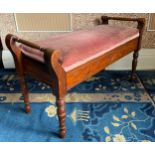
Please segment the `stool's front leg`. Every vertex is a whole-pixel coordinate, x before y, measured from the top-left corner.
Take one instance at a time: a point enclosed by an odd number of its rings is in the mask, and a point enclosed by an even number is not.
[[[66,94],[67,90],[66,83],[66,73],[62,67],[60,61],[59,62],[60,55],[60,51],[54,50],[56,51],[53,51],[49,49],[47,49],[44,54],[45,62],[49,70],[50,75],[51,73],[52,81],[53,81],[52,84],[53,92],[56,97],[57,111],[58,116],[59,120],[59,125],[60,137],[63,138],[64,138],[66,133],[65,120],[66,114],[65,109],[65,105],[64,98]]]
[[[59,130],[61,131],[59,131],[61,138],[64,138],[66,133],[65,119],[66,115],[65,108],[65,104],[64,99],[61,99],[57,98],[56,100],[57,108],[57,112],[59,120]]]

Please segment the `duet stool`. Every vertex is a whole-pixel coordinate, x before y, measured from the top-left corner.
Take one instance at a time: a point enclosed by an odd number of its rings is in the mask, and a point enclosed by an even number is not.
[[[86,30],[81,30],[64,34],[63,35],[53,36],[47,39],[33,42],[26,41],[15,36],[9,33],[6,37],[6,44],[12,54],[14,58],[17,73],[18,73],[20,81],[21,90],[24,97],[25,109],[27,113],[30,112],[30,106],[28,96],[28,91],[25,80],[25,75],[30,75],[36,79],[40,81],[44,82],[52,87],[53,93],[56,97],[57,112],[59,120],[60,130],[60,136],[64,137],[66,132],[65,119],[66,112],[65,111],[65,107],[64,98],[68,90],[82,82],[104,69],[109,65],[133,51],[134,51],[132,64],[132,68],[131,79],[133,80],[135,77],[135,73],[137,64],[138,52],[141,47],[142,34],[144,29],[145,21],[143,18],[126,18],[112,17],[102,16],[98,21],[98,25],[93,27]],[[132,21],[137,22],[137,28],[133,28],[118,26],[112,26],[107,22],[110,20]]]

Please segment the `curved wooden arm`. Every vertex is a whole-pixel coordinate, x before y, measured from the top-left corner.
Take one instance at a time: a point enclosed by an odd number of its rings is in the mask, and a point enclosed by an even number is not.
[[[22,58],[20,49],[16,46],[16,41],[15,43],[14,38],[15,38],[17,37],[11,34],[8,34],[5,39],[5,41],[6,45],[12,54],[13,56],[16,68],[16,71],[21,75],[23,75],[22,63],[22,59],[20,58]]]
[[[14,35],[10,34],[8,34],[5,39],[6,44],[8,48],[11,52],[13,55],[15,59],[21,55],[21,51],[20,49],[16,44],[16,43],[20,43],[32,48],[40,51],[45,53],[46,52],[50,52],[51,56],[54,51],[53,49],[49,49],[43,48],[38,45],[28,41],[21,39]]]
[[[109,19],[110,20],[114,20],[127,21],[139,22],[145,24],[145,18],[133,18],[119,17],[113,17],[103,16],[101,17],[103,24],[106,23],[108,24]]]
[[[6,43],[6,45],[9,46],[8,48],[9,48],[11,47],[8,45],[9,41],[12,46],[13,41],[15,44],[15,42],[23,44],[30,47],[41,51],[42,52],[43,52],[47,49],[41,47],[38,45],[28,41],[21,39],[14,35],[10,34],[9,33],[6,37],[6,41],[5,39]]]
[[[132,18],[118,17],[114,17],[102,16],[101,19],[95,21],[96,23],[96,24],[100,25],[104,24],[108,24],[109,22],[109,20],[115,20],[124,21],[128,21],[137,22],[138,23],[137,28],[141,31],[143,31],[139,33],[142,33],[143,32],[145,25],[145,18]]]

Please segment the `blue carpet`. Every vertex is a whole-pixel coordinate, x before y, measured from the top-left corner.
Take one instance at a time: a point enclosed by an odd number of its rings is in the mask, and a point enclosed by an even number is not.
[[[56,108],[53,99],[45,101],[47,96],[51,95],[51,88],[42,83],[36,81],[28,77],[27,79],[31,97],[31,113],[29,114],[24,113],[22,97],[20,92],[16,74],[12,71],[4,71],[0,73],[0,141],[40,141],[52,142],[65,141],[83,141],[137,141],[155,141],[155,108],[147,96],[145,91],[140,81],[130,82],[126,80],[130,72],[124,71],[107,71],[99,73],[99,74],[74,88],[70,90],[66,105],[67,115],[66,121],[67,133],[65,139],[58,138],[58,121],[56,113]],[[154,72],[138,72],[138,74],[142,80],[143,79],[146,86],[153,95],[154,93],[154,79],[153,78]],[[148,82],[150,77],[152,82],[148,84]],[[45,97],[41,96],[45,94]],[[80,96],[84,96],[81,99]]]
[[[144,71],[139,71],[138,74],[141,79],[143,82],[143,83],[145,86],[147,90],[155,102],[155,71],[148,71],[142,72]]]
[[[143,91],[143,88],[139,86],[139,81],[137,80],[131,83],[127,81],[128,77],[129,77],[130,73],[129,71],[106,71],[98,73],[95,77],[94,77],[80,84],[69,91],[69,92],[88,93],[94,93],[94,91],[100,93],[104,93],[124,91],[132,92]],[[9,92],[15,93],[20,92],[19,81],[18,83],[18,78],[14,72],[7,70],[9,71],[4,71],[0,73],[0,92],[8,93]],[[51,93],[52,90],[51,87],[50,87],[43,83],[35,81],[35,80],[30,77],[27,77],[27,80],[30,94],[31,93],[43,93],[41,92],[47,93]]]

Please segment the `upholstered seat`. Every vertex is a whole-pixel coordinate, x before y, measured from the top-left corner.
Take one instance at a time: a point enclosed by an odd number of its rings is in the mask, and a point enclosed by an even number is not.
[[[139,30],[135,28],[119,27],[110,26],[106,25],[100,25],[90,29],[77,31],[61,35],[51,37],[47,39],[34,42],[42,47],[61,50],[61,57],[62,65],[65,71],[68,71],[83,64],[112,50],[127,42],[136,38],[139,37]],[[21,45],[20,47],[23,54],[34,59],[43,63],[44,63],[44,60],[43,53],[38,50],[33,49],[25,45]]]

